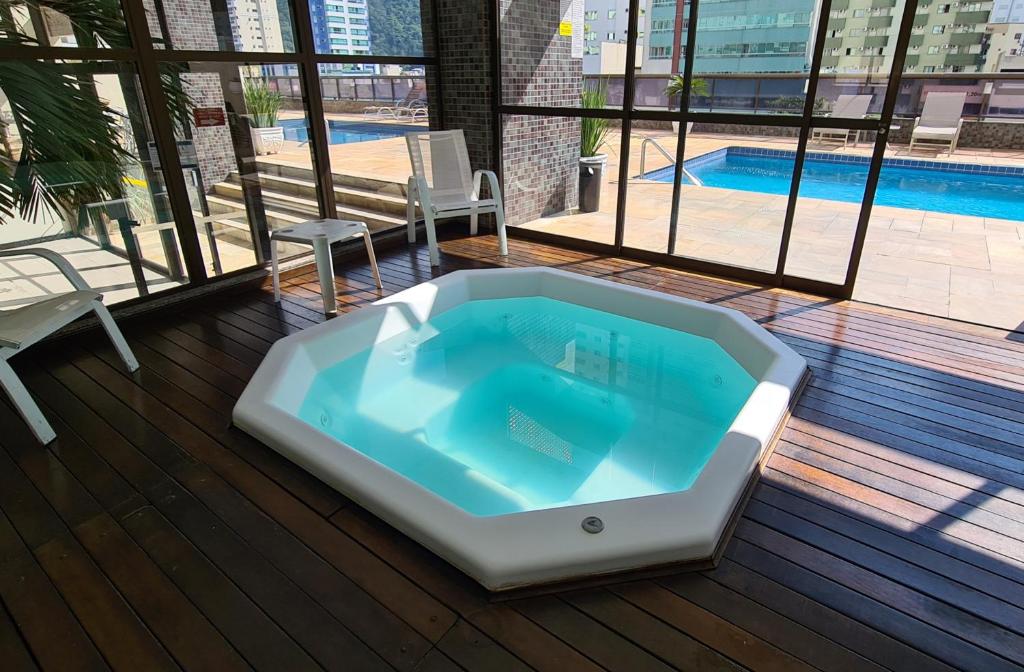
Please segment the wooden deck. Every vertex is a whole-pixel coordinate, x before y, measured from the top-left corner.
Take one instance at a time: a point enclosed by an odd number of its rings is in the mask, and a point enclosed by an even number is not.
[[[1010,670],[1024,665],[1024,346],[1010,334],[714,280],[663,268],[513,240],[507,264],[555,266],[739,308],[807,357],[814,373],[716,570],[497,603],[452,568],[229,424],[232,404],[273,341],[322,320],[315,271],[293,275],[280,308],[265,289],[220,296],[123,324],[143,369],[129,377],[101,336],[74,337],[24,354],[14,362],[60,436],[48,450],[35,444],[4,398],[0,410],[0,669],[14,670],[381,670],[739,670]],[[405,249],[380,255],[388,293],[430,278],[425,248]],[[443,271],[498,263],[493,237],[445,241]],[[377,299],[367,267],[350,265],[337,270],[345,309]]]

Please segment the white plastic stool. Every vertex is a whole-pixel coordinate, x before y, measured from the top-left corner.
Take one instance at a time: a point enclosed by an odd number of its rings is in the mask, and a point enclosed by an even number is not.
[[[378,288],[383,288],[368,229],[364,222],[333,219],[310,220],[288,228],[272,231],[271,236],[271,255],[273,284],[275,301],[280,302],[280,289],[277,248],[277,241],[309,245],[313,248],[323,299],[325,313],[330,314],[338,312],[334,288],[333,262],[330,249],[330,244],[362,236],[365,244],[373,274]]]

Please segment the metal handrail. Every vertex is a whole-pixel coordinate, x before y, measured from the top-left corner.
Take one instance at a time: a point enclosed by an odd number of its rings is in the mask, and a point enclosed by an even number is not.
[[[653,144],[655,147],[662,155],[665,158],[673,164],[675,163],[675,158],[664,149],[657,141],[657,137],[645,137],[641,144],[640,171],[640,175],[642,178],[645,174],[646,151],[649,144]]]
[[[674,166],[676,162],[674,157],[670,154],[657,142],[657,138],[653,137],[645,137],[641,144],[640,171],[640,177],[643,178],[646,173],[645,168],[646,156],[646,152],[648,144],[653,144],[666,159]],[[683,174],[696,186],[703,186],[702,182],[691,173],[683,165],[682,170]]]

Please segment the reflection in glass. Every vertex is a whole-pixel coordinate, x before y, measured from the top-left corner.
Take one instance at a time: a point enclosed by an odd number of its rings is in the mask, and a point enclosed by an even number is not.
[[[234,51],[274,53],[296,51],[291,0],[152,0],[152,9],[146,13],[150,33],[157,48],[184,50]]]
[[[159,157],[151,139],[146,109],[134,69],[128,64],[97,62],[7,61],[1,64],[0,151],[0,248],[44,247],[65,255],[93,288],[102,293],[109,304],[187,283],[181,252],[167,197]],[[0,307],[7,308],[70,289],[63,277],[43,260],[5,259],[0,265]]]
[[[62,47],[117,48],[130,46],[126,26],[119,2],[69,2],[65,0],[4,0],[0,5],[0,45],[19,47],[43,46]]]
[[[204,257],[210,274],[219,274],[263,262],[263,248],[269,231],[320,216],[308,132],[308,119],[300,91],[279,91],[273,73],[286,72],[292,65],[206,63],[164,64],[165,73],[180,84],[190,99],[190,110],[171,110],[177,119],[176,135]],[[282,248],[283,253],[296,253],[303,250]]]

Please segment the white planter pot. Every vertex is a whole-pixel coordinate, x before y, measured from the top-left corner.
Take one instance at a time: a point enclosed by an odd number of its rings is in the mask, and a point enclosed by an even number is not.
[[[673,132],[678,134],[679,128],[679,122],[673,121],[672,124]],[[688,136],[691,133],[694,122],[687,122],[687,127],[686,132]]]
[[[262,155],[276,154],[281,150],[284,140],[284,131],[283,127],[277,126],[272,127],[258,128],[250,128],[251,137],[255,154]]]

